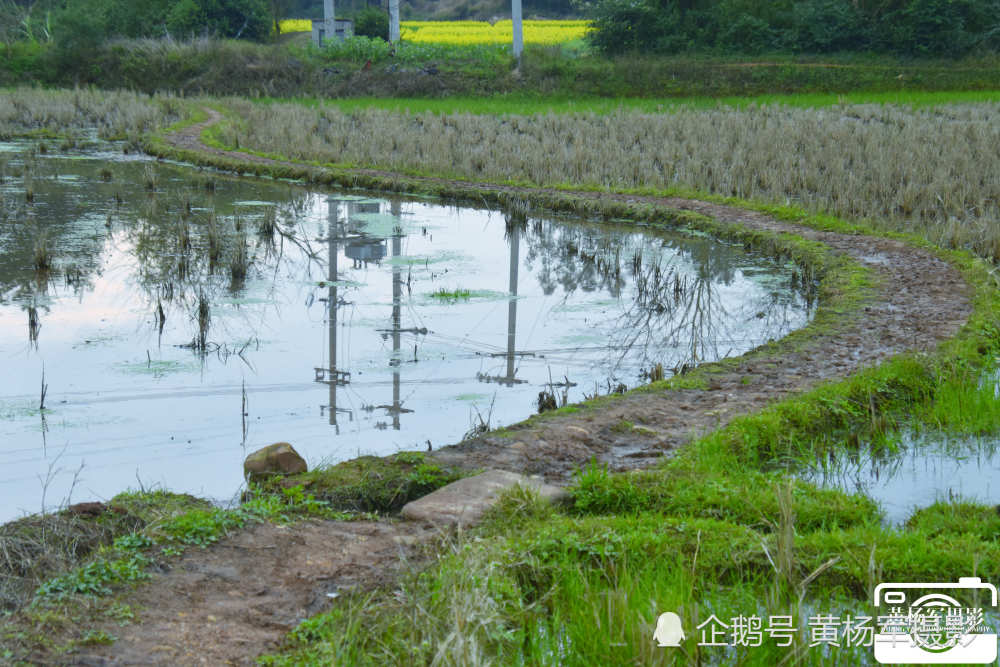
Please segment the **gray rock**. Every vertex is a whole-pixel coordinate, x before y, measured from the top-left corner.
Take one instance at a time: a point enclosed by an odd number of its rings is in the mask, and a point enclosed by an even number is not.
[[[244,477],[254,481],[259,481],[273,475],[289,475],[307,472],[307,465],[305,461],[288,442],[279,442],[260,449],[247,456],[244,463]]]
[[[534,490],[543,498],[558,503],[569,496],[564,489],[547,484],[537,478],[532,478],[508,471],[491,470],[478,475],[458,480],[407,504],[402,508],[401,515],[407,519],[425,522],[441,526],[455,526],[468,527],[478,522],[486,511],[495,504],[502,492],[518,484]]]

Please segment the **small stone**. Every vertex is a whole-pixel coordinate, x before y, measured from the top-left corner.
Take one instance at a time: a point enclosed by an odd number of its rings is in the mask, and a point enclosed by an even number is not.
[[[258,450],[248,455],[244,463],[244,476],[251,481],[259,481],[273,475],[289,475],[307,472],[307,465],[305,461],[288,442],[279,442]]]
[[[501,470],[491,470],[478,475],[458,480],[404,506],[400,513],[406,519],[425,522],[441,526],[457,526],[468,527],[478,522],[489,507],[494,505],[502,492],[516,485],[520,485],[535,490],[541,497],[553,502],[562,502],[569,496],[564,489],[546,484],[539,479]]]
[[[65,510],[67,513],[84,516],[97,516],[103,513],[108,508],[103,502],[82,502],[68,506]]]

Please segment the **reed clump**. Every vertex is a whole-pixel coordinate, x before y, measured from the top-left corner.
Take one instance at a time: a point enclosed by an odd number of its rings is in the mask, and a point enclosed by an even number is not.
[[[36,273],[41,274],[46,274],[52,270],[53,266],[53,258],[51,250],[49,247],[47,235],[39,234],[35,240],[33,248],[33,263]]]
[[[155,167],[151,164],[146,164],[144,168],[143,182],[147,191],[152,192],[156,191],[159,181],[158,175]]]
[[[185,109],[174,96],[165,94],[153,96],[124,91],[104,91],[96,89],[78,89],[70,91],[47,90],[39,88],[16,88],[4,91],[0,99],[0,136],[8,136],[30,131],[45,130],[61,133],[77,130],[97,130],[98,136],[105,138],[122,138],[156,131],[180,120]]]
[[[248,273],[250,260],[249,256],[247,235],[244,231],[240,231],[236,236],[232,255],[230,261],[230,267],[231,289],[235,291],[242,288],[246,280]]]
[[[203,353],[207,351],[208,342],[207,339],[211,321],[211,309],[208,297],[203,293],[199,293],[196,311],[196,318],[198,329],[197,337],[194,342],[194,348],[198,351]]]
[[[222,236],[215,218],[214,214],[209,217],[206,235],[208,243],[208,253],[210,270],[214,271],[219,264],[222,257],[222,251],[223,243]]]
[[[273,243],[277,230],[277,210],[273,207],[268,207],[258,223],[257,231],[259,240],[263,243],[268,244]]]

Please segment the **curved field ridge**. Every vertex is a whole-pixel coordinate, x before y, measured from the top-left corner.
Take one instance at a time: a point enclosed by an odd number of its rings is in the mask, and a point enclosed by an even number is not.
[[[484,437],[438,453],[443,463],[502,468],[542,475],[554,481],[570,474],[592,458],[609,463],[615,469],[631,468],[728,423],[734,417],[758,411],[769,403],[812,388],[823,381],[839,379],[901,353],[932,350],[939,342],[956,334],[971,313],[970,289],[956,269],[929,252],[892,239],[825,232],[776,220],[766,215],[728,206],[684,199],[652,199],[655,205],[697,212],[719,221],[757,231],[788,233],[825,244],[833,253],[846,255],[871,271],[878,282],[861,311],[828,331],[821,331],[793,349],[786,345],[749,353],[732,366],[719,365],[719,372],[711,373],[705,389],[680,389],[663,392],[633,392],[600,408],[510,431],[511,438]],[[624,421],[642,426],[623,435],[616,426]]]
[[[962,328],[972,311],[971,290],[957,270],[928,251],[896,240],[819,231],[746,210],[701,201],[580,192],[572,196],[617,199],[626,203],[690,211],[708,216],[724,226],[740,226],[752,232],[789,233],[825,244],[833,255],[850,258],[867,268],[876,280],[859,308],[827,318],[827,323],[776,345],[769,345],[730,362],[715,364],[702,389],[673,388],[668,391],[636,391],[614,400],[600,401],[577,413],[527,421],[508,430],[505,436],[489,435],[433,453],[440,463],[542,474],[551,481],[565,481],[574,470],[594,457],[618,468],[637,467],[703,433],[793,393],[808,390],[823,381],[838,379],[907,351],[929,351]],[[75,664],[253,664],[255,656],[274,648],[301,619],[324,608],[329,593],[389,583],[402,563],[420,556],[419,545],[430,543],[438,531],[407,521],[309,522],[289,528],[260,523],[205,550],[191,550],[178,560],[172,572],[159,575],[129,596],[129,602],[141,612],[135,624],[108,628],[119,640],[75,657]],[[221,116],[212,110],[208,120],[167,137],[172,149],[208,163],[280,163],[245,154],[211,149],[200,141],[201,132]],[[504,191],[521,196],[555,194],[548,191],[449,181],[444,183],[454,191]],[[385,172],[357,170],[347,174],[392,178]],[[409,179],[409,184],[432,185],[436,179]],[[621,433],[623,420],[640,427]]]
[[[811,388],[823,381],[840,379],[903,352],[928,351],[957,332],[972,313],[971,291],[958,270],[929,251],[894,239],[820,231],[749,210],[699,200],[605,193],[556,191],[461,181],[408,177],[408,183],[445,184],[457,190],[499,192],[528,198],[542,194],[613,200],[626,204],[697,213],[712,219],[723,226],[773,234],[790,234],[826,245],[833,254],[847,257],[869,270],[877,282],[862,311],[794,346],[779,346],[776,351],[758,350],[712,373],[707,389],[682,389],[665,392],[636,392],[581,412],[511,427],[502,437],[486,435],[434,453],[442,464],[503,469],[540,475],[558,483],[594,457],[616,469],[638,467],[642,460],[660,455],[730,421],[733,417],[758,411],[768,403]],[[301,166],[249,154],[207,147],[200,139],[203,131],[223,118],[219,112],[206,108],[208,119],[168,136],[168,142],[175,148],[212,157],[266,165]],[[358,169],[341,172],[385,179],[396,173]],[[623,420],[642,427],[623,434],[618,426]]]

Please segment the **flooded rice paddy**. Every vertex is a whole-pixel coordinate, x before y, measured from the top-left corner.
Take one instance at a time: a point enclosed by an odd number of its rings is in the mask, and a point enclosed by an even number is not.
[[[801,477],[821,486],[840,489],[850,493],[863,493],[880,504],[885,522],[891,525],[902,525],[918,509],[927,507],[939,501],[948,502],[966,501],[984,504],[1000,504],[1000,453],[996,438],[963,437],[955,438],[939,434],[922,434],[904,433],[894,448],[878,451],[864,446],[856,452],[838,452],[822,464],[807,470]]]
[[[249,451],[276,441],[290,441],[312,466],[357,456],[445,446],[478,429],[510,424],[535,413],[540,392],[551,393],[558,404],[645,383],[652,373],[741,353],[804,325],[812,312],[810,289],[796,269],[701,235],[533,217],[516,204],[507,212],[452,207],[422,200],[312,191],[291,183],[238,179],[127,154],[113,144],[40,148],[37,141],[0,143],[0,359],[0,521],[72,501],[107,498],[128,487],[162,488],[220,499],[232,498],[242,484],[242,460]]]

